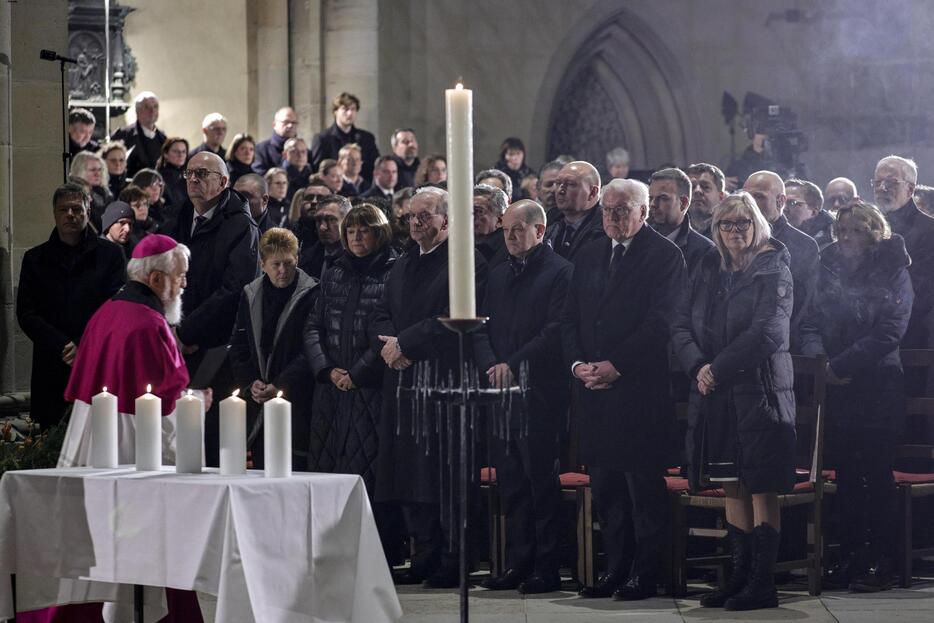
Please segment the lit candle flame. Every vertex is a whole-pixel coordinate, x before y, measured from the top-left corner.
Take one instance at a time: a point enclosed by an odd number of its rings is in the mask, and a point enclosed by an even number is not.
[[[151,393],[152,388],[151,384],[147,384],[147,385],[146,389],[147,393]]]
[[[455,89],[458,90],[463,90],[463,84],[460,82],[459,81],[456,85]]]
[[[102,392],[105,393],[107,393],[107,386],[103,386]]]
[[[282,398],[283,392],[281,391],[280,390],[277,394],[276,398]]]
[[[240,391],[239,387],[232,392],[232,397],[236,397],[239,395]]]
[[[187,392],[187,394],[189,397],[193,395],[193,391],[192,389],[188,389]]]

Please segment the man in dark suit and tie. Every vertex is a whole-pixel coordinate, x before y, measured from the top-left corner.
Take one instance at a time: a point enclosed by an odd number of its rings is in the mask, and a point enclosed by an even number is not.
[[[389,155],[377,157],[374,167],[372,186],[360,196],[364,198],[383,198],[390,204],[392,203],[394,190],[398,180],[398,166],[395,160]]]
[[[635,600],[655,596],[661,573],[660,552],[667,529],[667,496],[664,477],[674,416],[668,385],[668,320],[674,297],[686,275],[685,261],[678,247],[645,223],[648,210],[648,188],[639,181],[613,179],[602,192],[604,238],[589,243],[577,253],[562,321],[563,345],[569,371],[579,386],[581,462],[588,466],[607,557],[607,573],[593,586],[582,589],[581,596]]]

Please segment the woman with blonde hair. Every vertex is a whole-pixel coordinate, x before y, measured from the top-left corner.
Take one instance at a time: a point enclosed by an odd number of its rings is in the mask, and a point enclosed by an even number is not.
[[[789,253],[779,241],[771,238],[771,228],[750,194],[741,192],[728,196],[713,212],[712,229],[715,246],[702,257],[685,291],[672,328],[672,341],[681,364],[692,380],[686,441],[688,478],[692,490],[708,487],[722,487],[725,493],[728,537],[732,552],[733,572],[725,586],[700,598],[702,607],[724,607],[729,610],[748,610],[778,606],[773,574],[780,538],[780,514],[777,494],[792,490],[795,480],[795,446],[793,368],[789,351],[789,329],[793,295]]]
[[[832,230],[835,241],[823,250],[813,311],[802,321],[802,347],[805,355],[827,355],[826,435],[827,465],[836,468],[837,506],[848,514],[840,520],[841,558],[826,569],[825,582],[829,588],[848,588],[854,592],[875,592],[893,587],[895,577],[893,561],[895,528],[891,511],[895,506],[895,485],[892,474],[895,446],[905,414],[904,378],[898,347],[907,329],[914,296],[907,268],[911,262],[903,238],[893,233],[878,207],[856,199],[838,211]]]
[[[91,192],[90,220],[97,232],[101,231],[103,214],[107,206],[115,199],[109,188],[109,177],[107,165],[103,158],[92,152],[81,151],[72,158],[69,175],[82,179],[90,186]]]
[[[250,435],[247,442],[253,454],[254,465],[261,468],[263,446],[260,407],[281,390],[292,403],[293,469],[305,470],[308,444],[309,419],[312,399],[312,388],[307,380],[311,374],[302,347],[301,335],[317,294],[318,282],[298,268],[299,241],[288,229],[273,227],[264,233],[258,244],[261,276],[244,287],[228,354],[242,396],[247,400],[251,419]]]

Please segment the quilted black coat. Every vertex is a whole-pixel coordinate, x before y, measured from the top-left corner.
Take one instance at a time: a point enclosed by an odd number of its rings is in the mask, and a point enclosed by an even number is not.
[[[794,484],[795,432],[794,372],[789,350],[790,325],[793,303],[793,287],[789,254],[781,242],[771,239],[773,249],[761,252],[739,276],[728,294],[724,335],[716,334],[717,329],[708,325],[708,309],[717,293],[720,267],[720,253],[715,247],[706,254],[683,295],[672,328],[672,344],[682,366],[693,380],[703,364],[710,363],[717,386],[709,396],[700,396],[696,382],[691,382],[686,443],[689,482],[693,488],[701,487],[700,472],[703,461],[703,438],[708,427],[715,427],[721,419],[735,413],[738,438],[741,482],[750,493],[789,491]],[[727,344],[718,353],[714,344]]]
[[[311,365],[317,384],[312,412],[309,452],[309,469],[315,471],[359,474],[363,477],[369,491],[373,491],[375,462],[378,449],[377,427],[381,407],[383,362],[370,345],[367,330],[371,312],[382,295],[387,276],[395,260],[395,253],[388,247],[365,262],[355,261],[346,250],[325,273],[321,282],[320,295],[305,327],[304,336],[305,354]],[[329,374],[335,366],[348,370],[357,389],[342,392],[330,381]]]

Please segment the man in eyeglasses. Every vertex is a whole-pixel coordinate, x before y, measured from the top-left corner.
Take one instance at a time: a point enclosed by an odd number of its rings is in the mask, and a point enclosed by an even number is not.
[[[180,210],[177,220],[168,230],[169,234],[190,249],[191,257],[187,278],[188,284],[183,296],[183,319],[175,330],[193,378],[198,376],[197,371],[206,350],[226,345],[232,331],[241,289],[256,277],[258,233],[256,224],[251,217],[248,200],[235,190],[227,188],[228,174],[225,162],[213,152],[201,152],[190,159],[184,172],[189,199]]]
[[[450,512],[440,513],[450,491],[446,484],[439,483],[440,461],[436,443],[423,436],[424,430],[414,428],[415,413],[407,400],[396,402],[396,389],[400,382],[409,387],[413,382],[413,362],[430,361],[439,378],[446,378],[458,368],[458,343],[455,334],[445,328],[437,319],[448,315],[448,193],[443,189],[427,186],[418,190],[405,208],[403,217],[414,243],[396,261],[387,279],[382,298],[373,311],[369,332],[377,350],[389,369],[383,377],[383,410],[380,422],[376,502],[396,502],[403,506],[408,532],[413,535],[414,553],[411,568],[394,579],[400,584],[424,584],[430,588],[453,588],[459,584],[458,554],[455,523]],[[482,293],[485,287],[487,269],[480,253],[474,253],[476,290]],[[430,443],[432,450],[426,454],[425,449]],[[456,490],[451,499],[460,499]]]
[[[934,332],[932,328],[934,312],[934,220],[920,211],[913,200],[913,195],[918,179],[917,165],[913,160],[893,155],[881,159],[876,166],[872,182],[877,205],[885,215],[893,232],[902,236],[911,259],[911,264],[908,269],[915,295],[909,327],[901,343],[902,348],[931,348],[934,343]]]
[[[858,196],[857,188],[853,181],[845,177],[837,177],[830,181],[825,188],[824,193],[824,204],[826,208],[831,214],[835,216],[838,210],[846,205]]]
[[[664,470],[673,454],[674,411],[668,384],[669,325],[674,299],[685,279],[686,269],[682,253],[675,244],[646,224],[650,190],[640,181],[615,179],[602,189],[602,238],[583,247],[576,258],[562,318],[562,343],[568,372],[578,393],[580,462],[587,465],[606,552],[606,572],[594,585],[581,590],[582,597],[639,600],[654,596],[662,576],[661,549],[665,541],[668,512]]]
[[[56,189],[52,201],[55,227],[47,241],[27,251],[23,257],[16,303],[17,318],[23,331],[33,344],[32,369],[31,416],[44,430],[58,423],[64,414],[64,393],[80,339],[88,322],[97,309],[120,289],[125,279],[125,258],[120,247],[97,236],[89,226],[90,197],[82,186],[68,183]]]
[[[544,240],[563,258],[572,261],[580,249],[589,241],[602,238],[604,234],[602,226],[602,211],[599,204],[601,181],[599,173],[593,165],[584,161],[575,161],[563,166],[556,179],[555,203],[561,215],[553,222],[549,223]]]
[[[750,175],[742,188],[751,194],[755,200],[759,209],[772,227],[772,237],[783,243],[790,253],[793,284],[794,301],[791,322],[790,337],[792,353],[800,352],[800,330],[801,322],[809,307],[816,288],[819,271],[819,247],[815,240],[790,224],[784,213],[787,199],[785,185],[781,177],[774,172],[762,170]]]
[[[785,180],[786,194],[786,214],[790,223],[795,227],[812,237],[818,244],[821,251],[834,241],[831,230],[835,219],[824,207],[824,197],[818,186],[812,182],[795,178]]]

